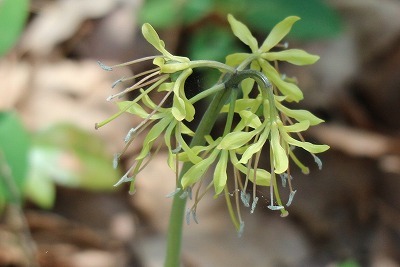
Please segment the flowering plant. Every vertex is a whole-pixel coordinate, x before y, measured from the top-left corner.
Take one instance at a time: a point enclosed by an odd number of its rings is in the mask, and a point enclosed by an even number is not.
[[[239,200],[254,213],[258,199],[256,192],[256,187],[268,187],[270,191],[270,200],[268,208],[280,211],[282,216],[289,214],[286,209],[292,201],[295,193],[291,183],[290,158],[304,173],[308,173],[308,168],[302,164],[296,156],[294,148],[299,147],[311,153],[320,168],[322,164],[315,154],[326,151],[329,147],[306,142],[300,133],[323,121],[308,111],[291,109],[285,106],[286,102],[299,102],[304,96],[294,81],[281,74],[277,68],[279,60],[298,65],[314,64],[320,58],[298,49],[287,49],[287,44],[280,44],[298,18],[294,16],[288,17],[276,25],[260,46],[247,27],[229,14],[228,20],[235,36],[250,48],[251,53],[237,53],[226,56],[226,63],[204,60],[192,61],[185,57],[176,56],[167,51],[164,43],[150,24],[144,24],[142,28],[143,37],[161,54],[110,67],[100,63],[103,69],[111,70],[115,67],[138,63],[147,60],[153,60],[154,68],[129,78],[118,80],[113,86],[120,82],[143,77],[131,86],[109,98],[114,99],[134,90],[140,92],[134,100],[117,102],[120,111],[103,122],[96,124],[97,129],[127,111],[144,119],[141,123],[129,131],[125,139],[127,148],[138,135],[146,133],[142,148],[135,159],[135,163],[117,183],[131,182],[130,193],[135,191],[135,177],[159,150],[164,143],[168,151],[168,164],[176,172],[176,190],[170,195],[174,197],[173,209],[170,221],[169,245],[179,251],[180,245],[181,225],[187,196],[191,196],[195,188],[194,205],[186,211],[187,221],[192,217],[196,220],[196,207],[205,193],[213,188],[216,196],[224,194],[229,212],[236,229],[241,234],[244,224],[241,218]],[[195,68],[216,68],[222,73],[219,81],[213,86],[190,98],[185,95],[185,82]],[[194,104],[210,95],[214,97],[196,129],[190,129],[187,124],[193,120],[196,114]],[[219,114],[225,115],[226,119],[223,134],[214,138],[209,135]],[[281,177],[283,187],[288,184],[290,194],[286,205],[281,201],[277,181],[277,174]],[[264,169],[259,166],[262,153],[266,153],[269,158],[269,169]],[[149,94],[154,91],[164,96],[158,105],[152,101]],[[167,253],[167,266],[175,266],[179,257]],[[211,180],[204,174],[215,164],[213,175]],[[231,191],[234,195],[236,206],[234,211],[231,201]],[[228,178],[233,180],[234,190],[228,188]],[[172,97],[172,105],[167,107],[165,102]],[[119,152],[115,157],[115,165],[122,154]],[[227,173],[228,166],[232,168],[232,176]],[[190,145],[184,140],[188,137],[192,138]],[[164,142],[155,143],[161,137]],[[179,162],[184,164],[179,171]]]

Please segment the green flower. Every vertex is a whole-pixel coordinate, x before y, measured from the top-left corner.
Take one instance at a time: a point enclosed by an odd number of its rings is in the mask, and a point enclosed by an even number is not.
[[[314,64],[319,58],[320,56],[312,55],[302,50],[296,49],[290,49],[278,52],[270,52],[270,50],[278,45],[291,29],[294,23],[300,19],[299,17],[293,16],[288,17],[279,23],[274,27],[261,46],[259,48],[257,40],[253,36],[247,26],[235,19],[232,15],[228,15],[228,20],[231,26],[233,33],[244,43],[250,47],[252,53],[238,53],[227,56],[226,63],[231,66],[234,66],[240,69],[252,63],[252,69],[260,70],[266,75],[270,82],[278,88],[283,95],[287,97],[286,101],[295,101],[297,102],[303,99],[303,94],[297,85],[285,81],[275,68],[268,61],[285,61],[297,65],[303,65]],[[244,89],[246,94],[252,87],[253,83],[251,81]]]
[[[325,151],[330,147],[306,142],[300,133],[323,121],[308,111],[289,109],[283,103],[287,101],[300,101],[304,96],[297,85],[284,78],[275,67],[278,61],[284,61],[297,65],[315,64],[319,57],[298,49],[286,49],[279,44],[299,18],[291,16],[278,23],[260,46],[247,27],[228,14],[228,20],[235,35],[250,48],[251,53],[238,53],[226,56],[226,64],[205,60],[192,61],[185,57],[176,56],[167,51],[164,43],[150,24],[144,24],[142,28],[143,36],[160,54],[109,67],[99,63],[102,68],[109,71],[116,67],[139,63],[148,60],[152,60],[154,68],[136,75],[116,81],[112,87],[135,79],[134,84],[111,96],[107,100],[119,99],[132,91],[137,91],[136,97],[132,100],[116,102],[120,111],[97,125],[97,129],[126,112],[142,118],[142,122],[131,129],[125,137],[126,146],[123,151],[115,155],[115,165],[132,142],[140,135],[145,135],[142,148],[135,158],[135,163],[117,183],[131,182],[130,193],[135,191],[135,177],[164,145],[168,152],[168,165],[176,172],[177,188],[170,196],[178,195],[183,198],[195,192],[193,207],[189,209],[187,219],[191,214],[196,221],[196,207],[206,192],[214,188],[215,198],[221,195],[225,197],[230,215],[238,231],[243,228],[239,205],[239,200],[253,212],[258,202],[257,187],[268,187],[270,196],[269,209],[281,211],[282,216],[288,215],[281,200],[276,175],[281,177],[283,186],[288,184],[290,193],[286,206],[290,205],[296,192],[291,185],[290,165],[293,161],[304,173],[308,173],[308,168],[303,165],[295,154],[295,148],[301,148],[311,153],[320,168],[322,162],[314,155]],[[221,71],[221,77],[215,85],[190,98],[186,97],[186,81],[196,67],[212,68]],[[210,125],[200,123],[201,127],[195,131],[186,126],[196,117],[194,103],[214,94],[214,99],[208,110],[212,114],[211,118],[201,118],[206,122],[211,121]],[[209,134],[219,113],[226,117],[223,134],[213,139]],[[158,104],[153,102],[150,94],[162,94],[163,98]],[[212,179],[207,179],[206,173],[214,166]],[[231,194],[235,196],[236,212],[232,209]],[[187,137],[194,137],[190,146],[186,143]],[[184,163],[182,174],[178,169],[179,162]],[[229,189],[229,180],[233,180],[234,189]],[[259,166],[268,166],[266,170]],[[270,162],[263,162],[268,157]],[[197,136],[200,130],[202,136]]]

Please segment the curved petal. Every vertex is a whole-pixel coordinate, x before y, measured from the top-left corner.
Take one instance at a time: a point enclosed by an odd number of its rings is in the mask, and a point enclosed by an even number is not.
[[[246,25],[245,25],[241,22],[237,20],[230,14],[228,14],[228,20],[230,24],[232,30],[235,36],[239,38],[242,42],[249,46],[252,52],[256,52],[258,48],[258,43],[256,39],[255,39]]]
[[[310,54],[300,49],[287,49],[289,50],[285,50],[277,52],[273,52],[263,53],[261,57],[269,61],[273,61],[277,60],[282,61],[286,61],[292,64],[301,66],[302,65],[306,65],[313,64],[317,61],[318,61],[320,57],[319,56]]]
[[[269,51],[272,48],[277,44],[288,34],[291,29],[293,24],[300,19],[299,17],[295,16],[289,16],[282,21],[277,24],[271,31],[261,46],[259,50],[261,53]]]
[[[297,102],[303,99],[303,94],[299,87],[293,83],[289,83],[282,80],[279,74],[267,61],[263,60],[259,60],[260,66],[261,64],[262,69],[269,80],[276,86],[277,86],[283,95],[287,96],[287,101],[295,101]]]
[[[273,158],[275,173],[280,174],[284,172],[288,169],[289,162],[288,160],[288,156],[283,148],[280,143],[280,139],[279,130],[277,124],[274,123],[271,128],[271,146]]]
[[[215,168],[213,180],[216,195],[220,194],[224,188],[227,182],[227,171],[228,155],[228,151],[224,150],[222,151],[221,152],[220,157],[217,164]]]

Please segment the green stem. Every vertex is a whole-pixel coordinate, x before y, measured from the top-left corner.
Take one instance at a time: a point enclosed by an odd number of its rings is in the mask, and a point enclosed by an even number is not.
[[[166,259],[164,265],[166,267],[175,267],[180,266],[180,257],[182,238],[182,234],[186,202],[186,198],[180,198],[181,194],[175,194],[172,206],[167,237],[167,246]],[[224,90],[217,92],[201,120],[197,128],[194,136],[190,144],[190,147],[201,145],[205,143],[204,137],[210,133],[215,123],[219,113],[223,106],[225,104],[231,93],[231,87],[229,87]],[[178,181],[177,187],[181,188],[180,182],[183,176],[193,164],[189,162],[185,162],[182,167]]]

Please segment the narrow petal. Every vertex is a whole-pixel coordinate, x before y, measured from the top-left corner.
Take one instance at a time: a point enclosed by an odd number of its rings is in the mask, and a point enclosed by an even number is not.
[[[259,131],[254,130],[250,132],[232,132],[226,135],[218,146],[218,149],[223,149],[227,150],[236,149],[243,146],[249,142]]]
[[[305,120],[309,121],[311,126],[317,125],[325,121],[317,117],[310,112],[306,110],[293,110],[286,107],[282,105],[279,101],[275,101],[275,104],[278,110],[279,110],[286,115],[297,120],[298,121],[305,121]]]
[[[230,66],[234,67],[238,65],[244,61],[247,58],[252,54],[249,53],[235,53],[228,55],[226,58],[226,64]]]
[[[235,36],[239,38],[242,42],[249,46],[252,52],[256,52],[258,48],[258,43],[256,39],[255,39],[246,25],[245,25],[241,22],[237,20],[230,14],[228,14],[228,20]]]
[[[293,138],[286,133],[287,132],[282,132],[282,136],[285,140],[288,143],[295,146],[300,147],[310,152],[311,153],[320,153],[325,151],[329,149],[330,147],[327,145],[320,145],[314,144],[307,142],[302,142]]]
[[[215,190],[215,194],[218,195],[221,193],[225,186],[227,181],[227,171],[228,155],[228,151],[224,150],[222,151],[221,152],[220,157],[217,164],[215,168],[213,180]]]
[[[280,143],[280,138],[278,126],[274,123],[271,129],[271,146],[273,157],[274,163],[275,173],[280,174],[284,172],[288,169],[288,165],[289,161],[288,160],[288,156],[283,148]]]
[[[264,60],[259,60],[259,62],[261,66],[263,71],[269,80],[276,86],[277,86],[283,95],[287,96],[287,101],[294,101],[298,102],[303,99],[303,94],[299,87],[293,83],[289,83],[282,80],[279,73],[266,61]]]
[[[209,157],[192,166],[183,176],[181,182],[181,183],[184,189],[192,185],[200,180],[205,173],[209,168],[210,166],[215,160],[217,156],[219,151],[215,150]]]
[[[290,50],[286,50],[277,52],[273,52],[263,53],[261,57],[269,61],[273,61],[277,60],[282,61],[286,61],[292,64],[301,66],[304,65],[314,64],[315,62],[319,60],[320,56],[313,55],[308,53],[303,50],[297,49],[288,49]]]
[[[281,41],[290,31],[294,23],[300,19],[299,17],[295,16],[289,16],[275,26],[267,37],[264,42],[261,46],[259,50],[259,52],[266,52],[268,51]]]

